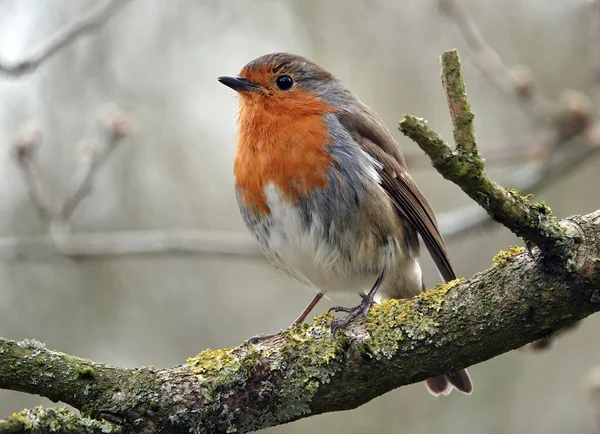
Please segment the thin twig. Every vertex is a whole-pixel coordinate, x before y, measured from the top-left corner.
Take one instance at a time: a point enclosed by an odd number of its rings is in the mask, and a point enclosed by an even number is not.
[[[519,164],[539,161],[543,159],[547,154],[545,150],[550,139],[545,132],[537,134],[526,135],[512,139],[486,141],[485,154],[486,167],[502,166],[509,164]],[[429,162],[424,156],[422,152],[407,152],[403,154],[410,170],[424,170],[432,168]]]
[[[527,66],[519,65],[509,68],[502,60],[500,56],[481,35],[474,23],[468,11],[462,4],[460,0],[439,0],[440,9],[455,22],[467,45],[472,50],[470,59],[481,72],[498,88],[511,95],[516,95],[534,117],[538,120],[542,120],[558,137],[554,143],[558,146],[577,135],[583,133],[590,123],[590,102],[588,97],[582,92],[570,90],[564,91],[559,102],[554,102],[534,90],[533,74]],[[596,39],[592,38],[591,46],[596,48]],[[595,50],[597,55],[600,56],[600,50]],[[554,149],[548,149],[549,154]]]
[[[102,259],[107,257],[116,258],[123,256],[148,255],[228,255],[252,257],[261,261],[264,257],[258,244],[248,233],[206,230],[178,229],[167,230],[123,231],[84,234],[62,233],[60,237],[50,236],[16,237],[17,236],[0,238],[0,261],[40,261],[62,256],[87,260]]]
[[[529,68],[522,66],[509,67],[503,62],[501,57],[484,39],[474,23],[467,9],[461,4],[460,0],[439,0],[440,9],[455,22],[471,52],[470,59],[489,80],[493,84],[505,93],[519,97],[539,118],[545,118],[552,114],[556,105],[535,91],[533,84],[533,77]]]
[[[35,154],[41,139],[41,134],[38,129],[27,127],[18,135],[14,145],[15,154],[27,187],[30,198],[42,218],[51,224],[52,228],[66,228],[69,220],[76,208],[91,190],[94,176],[97,171],[120,142],[125,137],[131,132],[131,120],[115,108],[104,112],[102,119],[102,126],[104,141],[99,150],[89,147],[87,158],[83,158],[79,171],[81,175],[75,176],[70,188],[58,207],[54,208],[44,188],[44,183],[41,177],[39,168],[35,160]]]
[[[15,156],[26,184],[29,196],[31,201],[41,218],[47,221],[51,220],[54,214],[47,193],[44,188],[44,184],[41,179],[40,172],[36,159],[37,149],[41,142],[41,131],[36,127],[30,125],[23,128],[15,140],[14,147]]]
[[[459,186],[497,221],[503,224],[517,235],[536,245],[549,256],[564,259],[563,255],[567,254],[568,240],[565,239],[565,232],[545,204],[532,204],[517,191],[505,189],[489,178],[483,170],[483,160],[478,154],[476,142],[470,140],[475,137],[472,116],[465,116],[470,121],[461,123],[457,121],[466,113],[471,111],[467,104],[461,105],[466,99],[457,98],[449,101],[449,111],[455,113],[452,117],[454,129],[459,131],[454,135],[457,140],[467,139],[467,143],[458,143],[455,150],[445,143],[443,139],[422,120],[410,115],[405,115],[400,123],[400,128],[403,133],[413,140],[427,153],[438,172]],[[442,55],[442,70],[444,75],[455,74],[462,75],[457,51],[453,50]],[[458,95],[465,92],[461,89],[462,77],[457,80],[445,79],[441,81],[446,88],[454,85],[459,87],[446,89],[446,95]]]
[[[88,33],[94,30],[109,18],[121,7],[129,0],[107,0],[102,2],[97,3],[85,13],[49,37],[18,62],[11,63],[0,61],[0,73],[15,76],[19,76],[32,72],[36,69],[45,61],[53,56],[63,48],[71,43],[83,34]]]
[[[473,158],[471,154],[463,154],[458,151],[454,151],[436,132],[429,128],[423,120],[407,114],[400,122],[400,130],[419,145],[430,157],[433,165],[438,171],[443,176],[458,185],[496,220],[504,225],[517,235],[533,243],[542,249],[550,252],[560,247],[564,240],[564,232],[548,208],[542,204],[531,204],[526,197],[521,196],[519,191],[505,189],[489,178],[483,171],[483,162],[480,157]]]
[[[79,169],[79,175],[75,176],[64,198],[56,207],[52,206],[40,175],[39,167],[35,163],[35,151],[39,142],[40,134],[38,130],[26,129],[19,136],[14,146],[17,159],[29,193],[29,197],[41,216],[49,225],[50,239],[53,250],[67,256],[73,256],[77,254],[77,246],[73,252],[73,241],[70,235],[69,221],[76,209],[85,197],[90,193],[94,178],[97,171],[120,142],[125,137],[131,132],[132,122],[127,116],[115,109],[106,111],[102,117],[102,129],[104,140],[99,149],[89,148],[87,158],[83,159]],[[12,258],[20,256],[19,249],[15,252],[10,250],[15,248],[14,240],[8,239],[4,247],[9,250],[0,252],[0,257]],[[0,251],[2,246],[0,242]]]
[[[104,143],[97,149],[91,148],[87,149],[87,153],[82,160],[79,170],[79,174],[75,176],[68,193],[65,196],[61,209],[59,217],[61,221],[68,221],[77,207],[82,201],[91,191],[94,177],[98,170],[106,161],[109,156],[121,141],[125,137],[130,133],[131,127],[131,120],[121,113],[112,109],[104,114],[101,122],[104,138]]]

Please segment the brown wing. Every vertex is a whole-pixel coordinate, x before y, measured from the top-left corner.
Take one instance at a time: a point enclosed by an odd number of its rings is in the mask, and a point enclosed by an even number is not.
[[[375,159],[382,164],[382,186],[392,200],[401,218],[416,230],[423,240],[439,271],[445,281],[454,280],[456,276],[446,250],[445,244],[433,212],[425,198],[408,172],[407,167],[399,146],[391,133],[376,114],[363,105],[363,110],[359,112],[338,112],[339,121],[352,133],[353,137],[362,148]]]

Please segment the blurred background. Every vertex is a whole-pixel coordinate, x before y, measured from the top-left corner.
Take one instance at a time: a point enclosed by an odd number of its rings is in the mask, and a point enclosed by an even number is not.
[[[203,349],[235,346],[253,334],[274,332],[288,325],[314,295],[286,278],[264,261],[241,221],[235,199],[232,170],[236,137],[236,95],[216,81],[216,76],[237,73],[245,63],[267,52],[287,51],[306,56],[333,72],[394,129],[405,111],[423,117],[449,141],[453,134],[439,78],[439,56],[445,49],[460,49],[480,143],[494,179],[544,200],[560,218],[600,209],[599,129],[594,113],[600,108],[600,2],[573,0],[438,1],[434,0],[192,0],[122,0],[124,4],[92,32],[80,36],[32,71],[0,72],[0,335],[14,340],[34,338],[64,352],[120,366],[174,366]],[[339,433],[597,433],[600,426],[590,373],[600,361],[597,339],[600,317],[589,318],[574,330],[559,336],[543,352],[524,348],[470,368],[476,390],[470,398],[457,393],[434,400],[421,384],[400,388],[353,411],[326,414],[264,431],[274,434],[318,432]],[[465,194],[433,171],[417,146],[396,132],[414,176],[438,215],[449,240],[450,254],[459,274],[467,277],[491,265],[494,254],[512,244],[523,244],[503,228],[482,222]],[[0,0],[0,62],[17,63],[59,30],[101,3],[93,0]],[[36,179],[47,208],[60,206],[81,185],[91,162],[99,162],[90,192],[65,219],[41,217],[26,180]],[[0,390],[0,418],[36,404],[55,405],[44,399]],[[116,147],[106,131],[132,128]],[[438,281],[429,257],[424,262],[430,287]],[[115,118],[103,111],[109,103],[127,115]],[[315,309],[320,313],[339,300],[326,300]],[[41,136],[22,129],[33,122]],[[21,166],[14,155],[20,144]]]

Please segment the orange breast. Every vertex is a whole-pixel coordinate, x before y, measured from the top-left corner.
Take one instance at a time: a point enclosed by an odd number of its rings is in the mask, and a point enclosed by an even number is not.
[[[298,89],[294,89],[282,95],[240,95],[240,107],[239,132],[234,169],[236,184],[240,190],[240,198],[245,206],[251,208],[258,214],[268,214],[269,210],[263,188],[271,183],[275,185],[291,205],[315,188],[324,188],[327,184],[326,173],[333,160],[325,148],[330,139],[328,128],[321,116],[333,111],[332,107],[311,94]]]

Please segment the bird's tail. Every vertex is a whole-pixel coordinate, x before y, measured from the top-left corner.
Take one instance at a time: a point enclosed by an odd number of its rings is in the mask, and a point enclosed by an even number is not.
[[[469,374],[464,368],[461,372],[445,375],[443,375],[427,379],[425,382],[427,389],[432,395],[436,396],[443,395],[447,395],[455,388],[466,394],[471,394],[473,389],[472,383]]]

